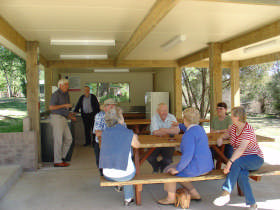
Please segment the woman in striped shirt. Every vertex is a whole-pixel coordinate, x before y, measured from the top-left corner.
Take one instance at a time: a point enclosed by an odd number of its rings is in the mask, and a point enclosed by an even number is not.
[[[244,107],[235,107],[232,109],[232,113],[231,117],[233,124],[229,129],[229,132],[223,135],[217,142],[218,146],[222,145],[223,139],[230,138],[230,144],[234,147],[234,152],[232,156],[224,168],[224,172],[227,176],[225,182],[222,187],[223,190],[222,195],[215,199],[213,203],[218,206],[222,206],[226,204],[230,201],[230,195],[237,181],[240,187],[244,194],[246,199],[246,204],[250,206],[251,209],[257,209],[256,201],[255,201],[249,181],[248,176],[250,171],[254,170],[258,170],[262,165],[264,163],[263,154],[256,140],[256,136],[253,128],[246,121],[246,113]]]

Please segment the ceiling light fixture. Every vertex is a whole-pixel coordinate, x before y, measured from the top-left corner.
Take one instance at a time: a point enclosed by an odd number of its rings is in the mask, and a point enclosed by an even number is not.
[[[50,41],[51,45],[78,45],[95,46],[115,46],[115,40],[52,40]]]
[[[273,41],[269,41],[255,45],[245,48],[243,50],[244,53],[251,53],[262,50],[266,50],[276,46],[278,44],[279,40],[271,40]]]
[[[174,37],[165,43],[161,45],[161,49],[162,48],[167,51],[168,50],[172,48],[176,45],[186,40],[186,35],[178,35]]]
[[[61,54],[60,57],[60,59],[107,59],[108,57],[108,55],[107,54],[93,55],[65,55]]]
[[[129,69],[94,69],[94,72],[97,73],[109,73],[124,72],[129,72]]]

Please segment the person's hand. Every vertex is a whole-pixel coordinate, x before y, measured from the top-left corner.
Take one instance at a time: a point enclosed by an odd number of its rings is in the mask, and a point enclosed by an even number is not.
[[[179,123],[175,121],[172,121],[172,122],[171,126],[174,127],[180,126],[179,125]]]
[[[230,170],[232,163],[231,161],[228,161],[223,171],[225,173],[223,174],[227,174],[231,171]]]
[[[167,173],[170,173],[171,175],[175,175],[179,173],[175,168],[169,168],[167,171]]]
[[[223,137],[222,139],[221,137],[217,139],[217,146],[220,146],[218,147],[222,146],[223,142]]]
[[[64,107],[67,108],[71,108],[72,106],[72,104],[64,104]]]
[[[72,121],[76,121],[77,120],[75,116],[73,116],[70,118]]]

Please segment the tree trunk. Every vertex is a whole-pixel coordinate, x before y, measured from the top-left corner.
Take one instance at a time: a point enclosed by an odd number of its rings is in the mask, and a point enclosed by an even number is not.
[[[185,93],[183,89],[182,91],[182,94],[185,102],[188,107],[188,101]]]
[[[186,87],[187,93],[189,104],[189,106],[192,106],[193,104],[193,102],[190,91],[188,85],[187,80],[186,76],[187,78],[185,70],[183,70],[182,73],[183,78],[185,87]]]
[[[205,69],[201,69],[202,81],[202,93],[201,97],[200,110],[200,117],[203,118],[205,111],[204,112],[205,106],[205,101],[206,85],[206,71]]]
[[[12,92],[10,83],[8,77],[6,70],[4,70],[5,76],[5,77],[7,84],[8,96],[9,98],[12,97]]]

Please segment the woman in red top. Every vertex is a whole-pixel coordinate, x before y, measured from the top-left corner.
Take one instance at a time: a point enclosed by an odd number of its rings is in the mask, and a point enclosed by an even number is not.
[[[254,170],[258,170],[262,165],[264,161],[262,152],[256,140],[256,136],[254,130],[246,121],[246,113],[244,107],[235,107],[232,109],[232,113],[231,117],[233,124],[229,129],[229,132],[223,135],[217,142],[218,145],[221,145],[223,140],[230,137],[230,144],[234,147],[234,152],[232,156],[224,168],[224,172],[227,176],[225,182],[222,187],[223,190],[222,195],[215,199],[213,203],[218,206],[222,206],[226,204],[230,201],[230,195],[237,181],[240,187],[244,194],[246,199],[246,204],[250,205],[251,209],[257,209],[256,201],[255,201],[249,181],[248,176],[250,171]]]

